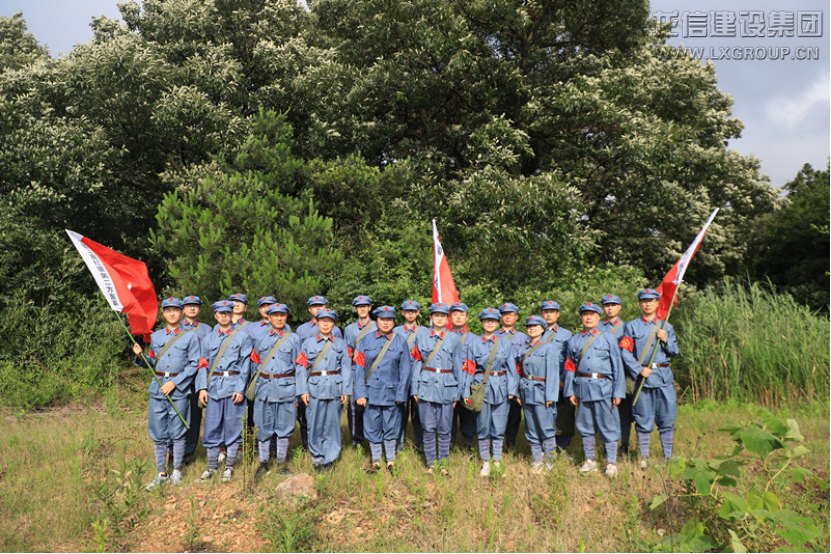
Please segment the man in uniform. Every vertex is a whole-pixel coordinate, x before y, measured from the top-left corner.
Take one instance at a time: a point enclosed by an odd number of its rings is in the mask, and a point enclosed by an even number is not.
[[[499,309],[501,316],[501,327],[497,332],[497,336],[502,340],[510,340],[514,350],[515,357],[519,354],[519,350],[524,346],[528,339],[527,335],[517,330],[515,326],[518,316],[519,309],[515,304],[509,303],[504,303]],[[505,433],[505,442],[507,449],[515,445],[515,444],[522,418],[522,409],[518,397],[510,401],[508,420]]]
[[[289,441],[294,432],[296,413],[296,383],[294,362],[299,355],[301,346],[299,337],[285,328],[289,308],[284,304],[274,303],[269,308],[267,314],[272,328],[266,332],[260,333],[254,343],[254,351],[251,357],[253,364],[252,372],[257,380],[256,389],[256,400],[254,408],[254,423],[257,428],[258,451],[260,464],[255,474],[257,480],[268,473],[268,466],[271,450],[276,451],[276,464],[282,474],[290,474],[285,465],[288,452]]]
[[[649,454],[650,434],[657,425],[665,459],[670,459],[672,454],[674,427],[677,413],[676,398],[673,376],[670,366],[670,358],[675,357],[680,353],[673,326],[667,322],[658,320],[656,316],[660,294],[653,289],[647,288],[638,292],[638,303],[642,313],[641,317],[626,323],[624,327],[624,336],[620,342],[623,362],[630,376],[636,380],[636,387],[643,381],[643,387],[632,409],[641,457],[640,468],[646,470]],[[649,360],[656,348],[655,355],[650,365]]]
[[[419,326],[417,321],[420,313],[421,306],[416,300],[407,300],[401,304],[400,309],[405,323],[394,328],[393,332],[402,336],[407,342],[408,351],[412,351],[417,335],[425,331],[424,327]],[[423,431],[420,422],[417,403],[409,396],[407,401],[401,407],[402,414],[401,421],[402,425],[397,447],[399,451],[403,448],[405,443],[408,419],[412,419],[415,443],[418,450],[422,450],[423,442]]]
[[[182,329],[196,333],[201,342],[210,334],[212,329],[210,325],[199,322],[197,318],[201,312],[202,301],[198,296],[188,295],[183,298],[183,305],[184,319],[182,323]],[[198,392],[194,387],[191,393],[190,426],[187,433],[186,440],[184,464],[186,465],[192,461],[199,441],[202,419],[202,412],[198,402]],[[172,450],[172,443],[168,443],[168,448]]]
[[[233,302],[232,323],[234,326],[241,325],[247,327],[250,322],[244,318],[247,307],[248,300],[246,295],[242,293],[236,293],[229,296],[228,301]]]
[[[333,331],[337,315],[333,310],[322,308],[316,312],[316,327],[319,333],[303,341],[300,353],[295,363],[297,379],[297,391],[306,409],[308,428],[308,448],[316,471],[322,472],[331,468],[339,456],[342,448],[342,439],[340,423],[343,406],[350,399],[348,394],[352,389],[351,361],[348,356],[348,350],[343,339],[334,337]]]
[[[221,301],[213,304],[212,308],[218,324],[203,343],[203,352],[206,359],[197,375],[196,386],[199,391],[200,403],[205,406],[203,444],[207,450],[207,468],[200,478],[204,481],[211,478],[218,468],[220,447],[225,446],[227,450],[227,459],[221,480],[228,481],[232,479],[236,459],[242,437],[242,420],[247,404],[244,394],[249,380],[251,356],[253,345],[250,337],[238,324],[235,328],[232,323],[233,302]]]
[[[424,451],[429,474],[433,473],[437,461],[436,442],[436,433],[438,433],[438,462],[442,476],[450,474],[446,466],[449,456],[453,412],[456,402],[460,399],[462,379],[461,375],[464,358],[458,334],[447,331],[445,327],[448,319],[449,307],[443,303],[433,303],[429,308],[432,326],[429,332],[418,333],[411,354],[413,360],[411,386],[411,394],[418,405],[420,421],[422,425]]]
[[[297,333],[302,343],[307,339],[314,336],[319,330],[317,322],[317,314],[320,310],[325,308],[328,302],[324,296],[316,295],[309,298],[307,301],[308,310],[311,316],[309,321],[298,326]],[[306,416],[306,404],[302,402],[298,402],[297,411],[297,420],[299,424],[301,433],[301,438],[304,452],[308,450],[308,426]],[[336,338],[343,338],[340,329],[335,325],[330,333]]]
[[[146,488],[151,490],[170,480],[173,484],[181,484],[181,471],[185,448],[187,429],[176,410],[189,422],[190,410],[189,398],[192,390],[193,382],[202,355],[200,343],[197,334],[181,329],[183,305],[179,298],[167,298],[162,303],[163,315],[167,323],[166,327],[152,333],[149,353],[145,358],[157,377],[151,381],[149,389],[149,406],[148,429],[150,437],[154,442],[155,458],[158,474]],[[166,460],[169,440],[173,445],[173,474],[169,478],[166,471]],[[132,349],[137,356],[142,355],[143,349],[136,342]],[[144,359],[137,359],[137,365],[144,365]]]
[[[541,315],[546,322],[547,327],[543,337],[543,341],[551,343],[558,356],[558,367],[562,373],[565,363],[565,352],[567,343],[572,335],[571,331],[559,326],[557,322],[560,316],[560,307],[557,301],[547,300],[539,305]],[[556,433],[557,453],[565,453],[575,433],[575,408],[563,393],[564,383],[561,378],[560,385],[560,394],[557,406]]]
[[[347,345],[350,359],[352,359],[362,340],[376,328],[376,324],[370,318],[372,299],[364,294],[353,298],[352,305],[359,319],[346,327],[344,333],[344,338]],[[347,416],[353,449],[363,442],[364,438],[362,410],[356,405],[357,397],[353,389],[351,402],[347,405]]]
[[[597,328],[612,335],[619,341],[624,337],[624,322],[619,316],[623,302],[619,296],[612,294],[602,296],[601,304],[605,317]],[[621,442],[619,452],[624,456],[629,454],[629,445],[633,420],[632,415],[632,403],[634,387],[634,380],[624,371],[627,392],[617,409],[620,421],[621,433]]]
[[[257,307],[261,317],[261,321],[255,324],[253,323],[246,327],[246,328],[254,341],[261,333],[269,331],[272,327],[272,323],[268,314],[268,310],[274,305],[279,304],[274,296],[263,296],[257,300]],[[291,327],[287,323],[281,328],[287,331],[291,331]]]
[[[586,460],[578,471],[585,473],[597,471],[595,456],[595,434],[599,433],[605,444],[607,463],[605,475],[612,477],[619,475],[616,466],[617,444],[620,435],[619,418],[613,411],[625,394],[623,370],[618,343],[613,335],[597,330],[602,310],[597,304],[587,303],[579,307],[584,330],[572,336],[567,345],[565,371],[565,395],[576,408],[576,429],[581,434]]]
[[[471,449],[474,437],[477,431],[476,424],[476,414],[465,408],[461,402],[458,401],[454,409],[453,421],[451,431],[451,442],[456,441],[457,429],[461,432],[463,439],[465,449]],[[451,332],[458,334],[463,354],[466,352],[466,346],[470,340],[470,344],[479,339],[478,335],[469,332],[467,324],[469,308],[466,304],[459,302],[450,304],[450,314]]]
[[[395,308],[388,306],[382,306],[375,310],[377,330],[364,338],[356,347],[354,359],[355,377],[355,388],[358,405],[363,408],[364,430],[370,444],[372,463],[369,473],[377,473],[381,467],[382,446],[386,453],[387,469],[391,474],[395,471],[396,443],[400,433],[401,406],[407,401],[410,381],[410,356],[405,339],[400,335],[393,332]]]

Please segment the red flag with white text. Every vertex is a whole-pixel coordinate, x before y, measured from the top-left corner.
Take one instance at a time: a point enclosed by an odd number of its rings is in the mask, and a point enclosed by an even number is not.
[[[133,334],[144,336],[146,343],[155,325],[158,311],[158,303],[154,287],[149,277],[146,265],[142,262],[123,255],[70,230],[65,230],[94,276],[96,282],[113,310],[126,313],[130,324],[130,329]]]
[[[450,305],[451,303],[460,302],[459,297],[444,251],[440,242],[435,220],[433,220],[434,262],[432,299],[432,303],[441,302]]]
[[[656,315],[660,319],[665,319],[668,313],[671,302],[678,284],[682,282],[683,277],[690,262],[697,251],[706,234],[708,228],[714,219],[720,208],[716,208],[691,244],[683,255],[663,279],[661,283],[656,289],[661,295]],[[677,305],[677,297],[674,304]]]

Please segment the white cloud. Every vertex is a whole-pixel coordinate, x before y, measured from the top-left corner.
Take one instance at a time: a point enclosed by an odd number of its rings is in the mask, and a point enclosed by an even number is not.
[[[783,126],[792,131],[804,124],[806,119],[815,109],[828,105],[831,98],[829,91],[829,75],[825,74],[815,81],[800,94],[799,93],[789,96],[778,96],[768,102],[766,108],[768,118],[777,125]]]

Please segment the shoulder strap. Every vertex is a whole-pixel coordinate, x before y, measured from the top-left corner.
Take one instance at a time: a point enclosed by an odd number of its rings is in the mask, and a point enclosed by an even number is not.
[[[384,357],[394,338],[394,335],[392,339],[388,339],[365,376],[365,383],[368,383],[370,376],[378,366]]]
[[[314,372],[317,367],[326,355],[334,342],[335,341],[327,338],[327,343],[320,352],[316,358],[315,361],[309,371],[309,373]]]
[[[417,326],[416,324],[413,331],[407,339],[407,344],[409,349],[410,348],[411,349],[419,330],[418,324]]]
[[[437,355],[441,349],[442,346],[446,339],[450,336],[449,330],[436,344],[433,348],[430,354],[425,362],[424,361],[423,367],[429,367],[429,365],[432,361]]]
[[[548,344],[544,341],[540,340],[535,346],[530,349],[524,354],[522,358],[522,362],[524,363],[529,356],[539,348],[545,344]]]
[[[361,341],[370,330],[375,327],[375,322],[371,322],[366,325],[356,337],[355,344],[353,350],[357,350]]]
[[[179,334],[175,335],[174,338],[164,345],[160,351],[158,355],[157,360],[161,360],[162,356],[183,336],[189,332],[190,330],[182,329]]]
[[[656,338],[658,329],[658,325],[653,325],[652,329],[646,340],[644,347],[641,352],[638,361],[641,367],[646,360],[648,353],[651,351]]]
[[[469,332],[464,332],[466,333],[462,333],[460,337],[460,342],[463,347],[465,343],[465,342],[469,335]]]
[[[499,342],[499,338],[495,336],[494,344],[491,350],[485,371],[484,379],[481,383],[486,384],[489,378],[495,359]]]
[[[230,333],[223,343],[219,351],[217,356],[211,366],[210,371],[208,377],[208,383],[209,383],[220,361],[224,355],[228,347],[237,333],[245,326],[243,324]]]
[[[261,367],[265,368],[277,353],[279,349],[282,345],[292,333],[288,331],[280,338],[270,350],[260,366]]]
[[[237,327],[237,329],[241,329],[248,325],[250,322],[246,320],[242,324]]]
[[[585,344],[581,351],[579,359],[577,365],[577,369],[579,369],[584,358],[590,347],[596,339],[600,336],[602,332],[598,332],[598,333],[592,336]]]
[[[623,324],[623,320],[619,319],[617,324],[614,325],[612,329],[608,332],[613,335],[620,329]]]

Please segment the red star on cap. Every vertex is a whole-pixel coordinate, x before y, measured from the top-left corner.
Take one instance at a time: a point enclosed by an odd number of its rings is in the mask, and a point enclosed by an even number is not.
[[[489,312],[493,312],[493,309],[489,309]]]
[[[223,301],[223,306],[227,305],[227,301]]]
[[[592,305],[590,301],[589,303],[588,301],[587,306],[591,306]]]
[[[644,292],[649,293],[650,292],[648,288],[644,290],[646,291]]]

